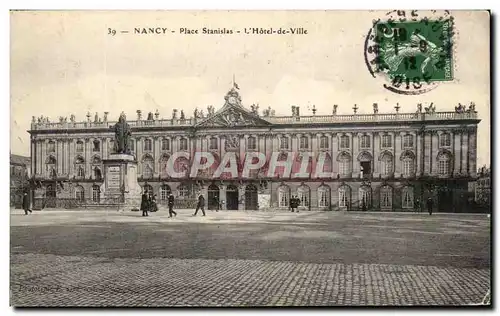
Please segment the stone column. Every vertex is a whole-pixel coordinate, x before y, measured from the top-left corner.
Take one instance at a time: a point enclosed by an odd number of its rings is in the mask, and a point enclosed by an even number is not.
[[[473,128],[467,133],[469,133],[468,140],[468,153],[469,151],[468,160],[469,166],[468,170],[470,178],[471,177],[476,177],[477,175],[477,166],[476,168],[477,160],[477,128]]]
[[[85,144],[84,142],[85,148],[84,146],[85,162],[85,178],[87,179],[92,175],[91,168],[91,149],[92,151],[91,145],[93,141],[93,138],[85,138]]]
[[[238,210],[245,210],[245,187],[242,183],[242,185],[239,185],[238,192],[239,197]]]
[[[461,140],[461,163],[460,172],[465,176],[470,176],[468,169],[468,156],[469,154],[468,149],[469,139],[469,135],[467,130],[463,130],[461,134],[462,139]]]
[[[56,159],[57,167],[56,171],[58,176],[62,175],[63,173],[63,150],[62,146],[63,144],[63,140],[61,139],[56,139],[55,143],[56,149]]]
[[[159,164],[160,150],[160,140],[158,136],[154,136],[153,139],[153,150],[154,156],[153,154],[154,164],[154,177],[157,178],[159,177],[159,172],[160,168]]]
[[[402,152],[402,142],[401,140],[402,136],[400,132],[395,132],[394,135],[394,143],[395,149],[394,151],[395,155],[394,159],[395,169],[394,168],[395,173],[395,177],[399,178],[400,176],[401,178],[402,170],[402,162],[400,159]]]
[[[424,158],[424,171],[423,171],[425,175],[429,175],[431,174],[432,154],[431,156],[432,150],[432,145],[431,140],[432,142],[432,136],[430,131],[426,132],[425,131],[423,135],[424,141],[423,139],[424,144],[423,148]]]
[[[331,149],[332,167],[333,177],[335,180],[338,176],[339,172],[339,163],[337,160],[337,158],[339,150],[339,141],[338,137],[339,137],[337,133],[333,133],[331,137],[331,143],[330,141]]]
[[[375,178],[380,176],[380,161],[379,161],[381,149],[381,137],[379,132],[374,132],[373,135],[373,177]]]
[[[351,162],[351,174],[352,178],[359,178],[360,173],[360,169],[359,164],[357,160],[358,150],[359,152],[358,146],[359,140],[357,131],[352,133],[349,133],[350,141]]]
[[[290,134],[291,140],[291,145],[290,143],[291,152],[293,152],[298,153],[299,151],[300,142],[299,141],[303,134],[299,133],[295,134],[296,133],[292,133]],[[277,145],[280,146],[280,144]]]
[[[454,140],[452,143],[453,148],[452,153],[453,151],[453,157],[454,161],[453,168],[453,176],[456,177],[460,175],[461,175],[461,160],[462,156],[461,152],[462,150],[461,137],[461,133],[457,131],[455,131],[452,135],[452,140]]]
[[[416,162],[416,168],[415,173],[417,177],[421,176],[423,171],[422,165],[423,153],[423,134],[419,133],[415,133],[414,136],[416,143],[416,156],[415,154],[416,159],[415,164]]]
[[[226,210],[227,208],[227,200],[226,189],[226,185],[222,184],[219,187],[219,201],[224,201],[224,203],[222,203],[221,208],[222,210]]]
[[[141,136],[137,137],[136,138],[136,145],[135,143],[136,149],[136,155],[138,163],[137,166],[137,174],[138,178],[142,176],[142,164],[141,162],[143,150],[143,142],[141,141],[143,137]]]
[[[315,162],[318,156],[319,148],[319,139],[321,136],[321,134],[317,133],[313,135],[312,142],[312,146],[311,151],[313,154],[312,160],[315,164]],[[311,169],[312,171],[312,168]]]
[[[41,170],[41,174],[47,177],[46,169],[46,165],[45,163],[47,156],[48,139],[44,139],[42,143],[42,149]]]
[[[31,160],[30,173],[33,177],[36,173],[36,166],[37,158],[36,154],[37,152],[36,143],[35,139],[31,138],[30,141],[30,158]]]
[[[74,139],[70,139],[68,140],[69,144],[69,148],[68,163],[68,168],[67,173],[68,171],[68,175],[71,179],[75,174],[74,171],[74,167],[75,149],[75,141]]]
[[[221,161],[222,161],[224,155],[226,151],[225,150],[225,144],[226,138],[224,137],[218,137],[219,141],[219,153]]]
[[[108,141],[108,137],[103,137],[101,141],[102,145],[102,159],[107,159],[109,154],[108,153],[109,146]]]
[[[244,162],[245,154],[247,150],[247,146],[248,136],[250,135],[243,135],[243,137],[240,137],[240,162],[242,163]]]
[[[441,131],[438,133],[434,131],[433,131],[431,135],[432,142],[430,155],[431,161],[431,174],[433,175],[437,175],[438,173],[438,166],[437,161],[438,147],[439,137],[441,133]]]

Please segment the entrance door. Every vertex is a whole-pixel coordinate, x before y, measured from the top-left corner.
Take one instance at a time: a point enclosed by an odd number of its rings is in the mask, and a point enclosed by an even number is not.
[[[363,161],[359,164],[361,165],[361,170],[363,174],[363,178],[369,178],[370,175],[372,171],[371,170],[371,162],[369,161]]]
[[[239,201],[238,195],[239,193],[237,187],[233,185],[229,185],[226,190],[226,197],[227,201],[226,202],[226,206],[227,210],[238,210],[238,199]]]
[[[213,184],[208,187],[208,209],[211,210],[218,210],[219,208],[219,187],[216,185]]]
[[[439,212],[452,212],[454,211],[453,206],[452,191],[450,190],[439,190],[438,193],[438,206],[437,208]]]
[[[245,192],[245,209],[248,210],[258,210],[258,194],[257,187],[256,187],[252,184],[251,184],[246,187]]]
[[[46,200],[45,207],[50,208],[55,208],[56,206],[56,191],[55,184],[48,184],[46,188]]]

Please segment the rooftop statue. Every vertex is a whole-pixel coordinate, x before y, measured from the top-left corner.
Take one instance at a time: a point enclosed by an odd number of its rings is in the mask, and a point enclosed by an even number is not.
[[[131,131],[130,127],[126,121],[126,117],[124,112],[122,112],[117,123],[113,126],[109,128],[115,132],[114,149],[115,153],[122,154],[130,154],[129,143],[129,138],[131,135]]]

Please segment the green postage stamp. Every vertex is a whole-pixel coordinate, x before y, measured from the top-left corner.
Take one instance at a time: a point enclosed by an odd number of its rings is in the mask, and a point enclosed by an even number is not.
[[[400,94],[419,94],[433,89],[438,82],[454,81],[453,48],[453,16],[441,17],[434,19],[425,18],[421,19],[415,18],[411,19],[403,18],[384,21],[375,21],[367,39],[365,47],[365,56],[371,56],[372,60],[366,63],[374,77],[378,74],[384,74],[390,83],[383,84],[385,88]]]

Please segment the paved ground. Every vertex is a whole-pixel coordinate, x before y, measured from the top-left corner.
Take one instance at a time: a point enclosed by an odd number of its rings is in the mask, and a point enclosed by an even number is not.
[[[489,288],[490,272],[490,220],[484,215],[451,214],[359,213],[306,212],[298,213],[228,212],[208,212],[206,217],[191,217],[192,210],[181,210],[177,218],[169,219],[163,210],[145,218],[134,212],[96,211],[40,211],[26,217],[17,209],[11,213],[11,304],[18,306],[180,306],[355,305],[448,305],[480,303]]]

